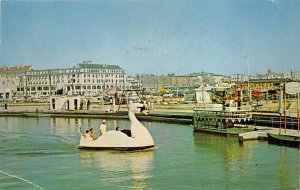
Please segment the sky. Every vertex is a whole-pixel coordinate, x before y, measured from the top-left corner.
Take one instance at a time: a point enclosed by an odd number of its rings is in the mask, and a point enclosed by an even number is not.
[[[179,75],[203,71],[222,75],[266,73],[268,69],[278,72],[300,71],[300,0],[179,0],[97,0],[91,1],[73,0],[37,0],[33,1],[23,0],[1,0],[0,14],[1,18],[0,66],[31,65],[36,69],[70,68],[85,60],[90,60],[97,64],[107,64],[118,65],[126,71],[128,75],[135,75],[141,73],[149,73],[157,75],[172,73]]]

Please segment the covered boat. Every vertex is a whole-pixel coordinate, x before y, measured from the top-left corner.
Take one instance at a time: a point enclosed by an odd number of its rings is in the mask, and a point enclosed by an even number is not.
[[[252,120],[251,107],[249,106],[235,106],[232,101],[228,101],[229,103],[224,105],[220,104],[207,104],[203,106],[198,106],[194,108],[194,114],[193,119],[194,127],[194,131],[215,132],[220,132],[225,131],[224,135],[229,133],[227,129],[246,129],[246,131],[252,130],[252,126],[253,124]],[[240,132],[246,132],[242,130],[238,130],[233,133],[237,135]]]
[[[133,111],[129,110],[128,114],[131,124],[130,130],[110,130],[103,134],[98,138],[94,140],[88,135],[81,135],[79,146],[80,149],[96,149],[101,150],[105,149],[118,150],[138,150],[150,148],[155,146],[154,141],[150,133],[137,119]]]
[[[268,142],[271,144],[284,145],[290,147],[300,148],[300,138],[299,136],[285,135],[280,134],[268,133]]]

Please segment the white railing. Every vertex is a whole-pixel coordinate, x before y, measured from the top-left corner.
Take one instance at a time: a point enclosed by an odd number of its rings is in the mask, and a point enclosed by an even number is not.
[[[200,105],[194,107],[194,111],[207,111],[224,112],[250,112],[252,110],[251,107],[251,106],[232,107],[225,107],[225,110],[224,107],[220,104],[213,105],[209,104],[211,105],[202,105],[198,106]]]

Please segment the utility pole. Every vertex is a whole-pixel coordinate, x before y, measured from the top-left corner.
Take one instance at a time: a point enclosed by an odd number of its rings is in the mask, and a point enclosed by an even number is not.
[[[6,101],[8,101],[9,97],[8,82],[8,77],[6,73],[6,82],[5,80],[6,84],[5,95]],[[7,91],[8,91],[8,92],[7,93]]]
[[[84,69],[85,67],[84,72],[85,88],[85,92],[87,92],[87,61],[88,60],[84,61],[84,66],[85,64]],[[87,93],[84,93],[85,96]]]
[[[244,56],[245,60],[246,58],[246,62],[248,69],[248,84],[247,85],[248,87],[249,101],[250,104],[251,106],[252,98],[250,87],[250,69],[249,64],[248,57]]]
[[[22,95],[21,94],[21,77],[22,76],[18,75],[19,81],[19,95],[18,96]]]
[[[49,96],[53,95],[52,94],[51,87],[52,83],[51,76],[51,70],[48,70],[49,82]]]
[[[27,70],[25,73],[25,90],[24,88],[25,92],[25,96],[27,97],[28,96],[27,91],[28,81],[27,74]]]

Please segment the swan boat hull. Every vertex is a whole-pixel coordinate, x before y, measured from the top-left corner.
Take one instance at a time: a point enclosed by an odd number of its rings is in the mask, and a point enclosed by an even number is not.
[[[127,151],[133,151],[142,150],[149,149],[155,147],[155,145],[150,145],[150,146],[134,147],[85,147],[81,146],[83,147],[79,146],[78,148],[80,149],[89,150],[112,150]]]

